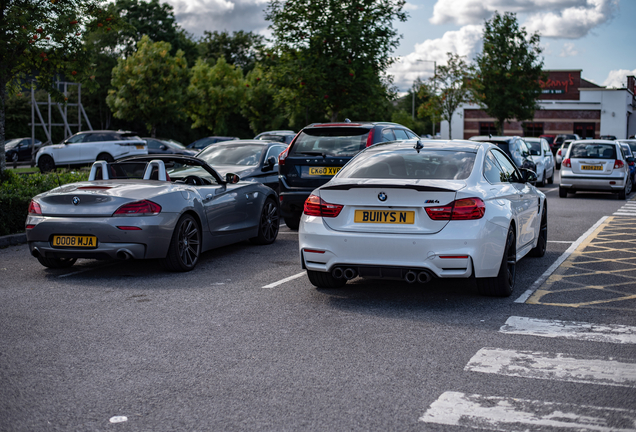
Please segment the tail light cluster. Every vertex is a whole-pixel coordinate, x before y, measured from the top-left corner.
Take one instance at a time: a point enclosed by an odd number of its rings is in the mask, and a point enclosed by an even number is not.
[[[562,149],[560,149],[557,151],[557,155],[560,156],[562,155]]]
[[[428,215],[432,220],[472,220],[481,219],[485,213],[485,204],[480,198],[467,198],[454,201],[444,206],[438,207],[429,207],[425,208]]]
[[[318,196],[312,194],[306,199],[304,206],[304,214],[309,216],[328,217],[337,217],[340,213],[344,205],[332,204],[328,203]]]
[[[568,159],[563,160],[562,164],[564,167],[571,168],[571,162],[570,158],[566,158]]]
[[[623,161],[619,160],[615,160],[614,167],[614,169],[619,169],[624,167],[624,165]]]
[[[31,201],[28,208],[28,214],[33,215],[42,215],[42,211],[40,206],[36,201],[32,200]]]
[[[132,215],[136,216],[145,215],[155,215],[161,213],[161,206],[151,201],[146,200],[142,200],[123,205],[116,210],[113,215]]]
[[[372,127],[369,132],[367,137],[366,146],[367,147],[371,147],[369,146],[373,145],[374,130]]]
[[[285,161],[289,154],[290,149],[292,144],[290,144],[284,151],[279,154],[278,158],[278,162],[279,166],[281,166],[285,165]]]

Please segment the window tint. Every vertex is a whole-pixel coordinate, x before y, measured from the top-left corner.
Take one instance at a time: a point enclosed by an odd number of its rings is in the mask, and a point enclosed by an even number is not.
[[[489,152],[486,157],[484,164],[484,177],[492,184],[500,183],[506,181],[506,176],[497,162],[494,156]]]
[[[505,178],[508,182],[519,182],[521,179],[521,177],[513,163],[505,156],[502,152],[494,150],[492,152],[496,159],[499,163],[503,171]]]
[[[92,133],[90,134],[85,134],[87,135],[83,142],[97,142],[112,141],[116,141],[117,139],[115,135],[116,134],[106,133]]]
[[[392,129],[383,129],[382,132],[382,140],[385,141],[393,141],[395,140],[395,136]]]
[[[598,144],[576,143],[571,146],[569,158],[610,159],[617,159],[616,146],[612,144]]]
[[[147,144],[149,149],[159,150],[161,146],[161,142],[157,140],[153,139],[146,139]]]
[[[541,154],[541,146],[540,142],[528,142],[526,143],[529,148],[530,155],[535,155],[540,156]]]
[[[396,137],[396,139],[400,140],[404,139],[408,139],[408,135],[406,133],[403,129],[394,129],[393,131]]]
[[[81,134],[70,137],[68,140],[64,141],[67,143],[79,143],[84,142],[84,141],[88,134]]]
[[[415,134],[410,131],[407,130],[405,131],[409,138],[410,139],[419,139],[419,137]]]
[[[313,128],[302,131],[299,135],[290,151],[290,156],[295,156],[299,155],[306,156],[341,156],[345,157],[354,155],[366,147],[367,137],[369,133],[369,129],[363,128]]]
[[[384,179],[388,178],[403,179],[437,179],[450,180],[455,179],[459,180],[468,178],[473,168],[476,154],[469,152],[441,150],[430,150],[417,152],[406,150],[387,151],[368,153],[354,160],[339,173],[339,178],[371,178]]]
[[[284,146],[274,146],[270,147],[267,154],[265,158],[266,162],[268,158],[272,156],[276,157],[277,160],[279,155],[282,151],[284,151],[286,147]]]

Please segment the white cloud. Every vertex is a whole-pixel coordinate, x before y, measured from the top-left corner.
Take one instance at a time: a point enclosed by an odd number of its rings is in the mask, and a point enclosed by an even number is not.
[[[419,8],[419,6],[411,3],[406,2],[403,8],[403,9],[407,11],[411,11],[418,10]]]
[[[617,9],[617,4],[616,0],[587,0],[584,5],[571,7],[562,10],[537,13],[530,16],[524,25],[529,33],[537,32],[543,37],[577,39],[585,36],[594,28],[610,20]]]
[[[627,84],[626,76],[636,76],[636,69],[632,70],[621,69],[619,70],[614,70],[610,71],[606,79],[602,85],[612,88],[625,88]]]
[[[578,55],[578,52],[575,47],[574,43],[568,42],[569,43],[564,43],[563,48],[560,54],[560,57],[572,57]]]
[[[414,52],[402,57],[389,69],[388,73],[394,76],[396,86],[402,90],[409,88],[417,78],[427,79],[433,75],[435,61],[438,65],[445,64],[447,59],[447,53],[451,52],[465,57],[469,63],[481,49],[481,43],[483,28],[478,25],[463,26],[460,30],[446,32],[442,38],[427,40],[420,44],[416,44]]]

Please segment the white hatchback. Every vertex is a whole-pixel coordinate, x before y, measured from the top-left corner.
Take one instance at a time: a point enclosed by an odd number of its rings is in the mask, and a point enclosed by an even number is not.
[[[147,143],[133,132],[100,130],[98,131],[88,131],[76,133],[59,144],[54,144],[42,146],[36,156],[36,163],[42,173],[50,171],[60,166],[76,166],[90,164],[98,160],[109,162],[128,156],[139,155],[148,155]]]
[[[354,277],[388,278],[423,283],[435,278],[468,278],[475,275],[479,292],[485,295],[509,296],[514,288],[516,263],[525,255],[543,256],[547,243],[547,203],[544,194],[531,184],[537,177],[532,171],[517,169],[512,161],[496,146],[489,143],[471,141],[421,141],[410,140],[377,144],[358,154],[330,181],[313,192],[306,202],[299,229],[299,245],[302,265],[313,285],[328,288],[338,288]]]
[[[554,179],[555,163],[553,154],[546,139],[542,138],[524,137],[523,139],[526,143],[529,149],[532,160],[536,163],[537,184],[544,187],[546,183],[552,184]]]

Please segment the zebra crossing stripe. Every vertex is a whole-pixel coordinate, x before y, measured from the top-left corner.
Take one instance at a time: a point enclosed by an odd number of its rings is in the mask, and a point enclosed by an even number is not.
[[[562,431],[566,430],[603,432],[607,431],[630,432],[636,431],[636,411],[614,408],[587,406],[492,396],[470,395],[458,392],[444,392],[418,420],[422,422],[503,431]]]
[[[636,344],[636,327],[632,327],[623,325],[597,324],[583,322],[552,320],[539,319],[515,316],[511,316],[499,330],[501,333],[527,335],[556,338],[561,338],[572,339],[596,342],[602,342],[622,344]]]
[[[471,359],[464,369],[466,371],[478,372],[535,379],[552,380],[613,386],[636,388],[636,363],[621,362],[611,358],[607,359],[599,357],[569,357],[564,354],[500,349],[494,348],[482,348]]]

